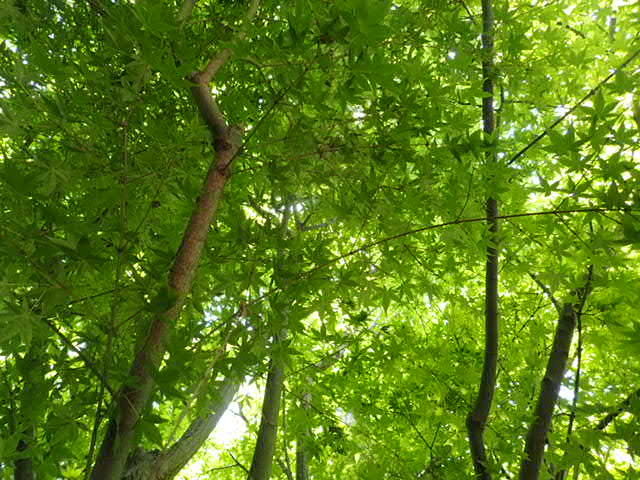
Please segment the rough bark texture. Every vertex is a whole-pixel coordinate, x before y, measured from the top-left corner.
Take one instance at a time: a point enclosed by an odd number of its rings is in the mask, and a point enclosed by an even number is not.
[[[211,61],[204,71],[191,77],[199,83],[192,88],[194,99],[204,119],[212,133],[216,157],[210,167],[201,192],[188,224],[168,277],[168,285],[176,293],[176,303],[166,311],[155,316],[138,349],[129,372],[130,383],[122,388],[116,399],[115,413],[111,417],[91,476],[91,480],[119,480],[122,476],[127,458],[132,449],[136,425],[151,396],[153,381],[153,374],[161,362],[169,329],[178,317],[185,300],[191,289],[196,270],[201,258],[211,223],[216,213],[224,187],[230,175],[230,167],[241,146],[239,130],[227,126],[210,93],[208,82],[231,54],[224,51],[222,56]]]
[[[495,390],[498,353],[499,322],[498,315],[498,275],[499,259],[497,246],[498,240],[498,220],[499,212],[497,200],[489,195],[486,203],[486,212],[490,244],[487,249],[485,289],[485,339],[483,368],[478,394],[473,409],[469,414],[466,422],[469,438],[471,455],[476,479],[489,480],[491,476],[488,466],[484,434],[491,408]],[[492,5],[492,0],[482,0],[482,54],[483,90],[486,94],[482,102],[483,127],[486,144],[494,146],[495,116],[493,101],[493,77],[494,73],[493,60],[493,37],[494,19]],[[486,156],[488,169],[490,169],[496,164],[495,150],[490,148]],[[488,191],[492,192],[492,180],[487,181]]]
[[[551,424],[553,411],[557,401],[561,384],[565,373],[569,353],[577,318],[576,305],[567,302],[559,316],[558,323],[554,337],[553,346],[547,365],[534,415],[534,419],[530,427],[526,438],[524,454],[519,475],[520,480],[537,480],[539,476],[543,458],[546,438]]]
[[[248,480],[269,480],[271,473],[274,453],[276,444],[277,434],[277,428],[281,396],[284,380],[284,368],[273,358],[270,365],[263,401],[261,421],[251,466],[248,476]]]

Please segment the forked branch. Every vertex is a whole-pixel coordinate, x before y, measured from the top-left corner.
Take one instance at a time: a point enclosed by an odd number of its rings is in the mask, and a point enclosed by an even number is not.
[[[187,296],[191,290],[197,267],[200,262],[211,224],[216,214],[224,188],[230,175],[229,169],[242,144],[238,129],[228,128],[224,116],[217,106],[208,84],[231,55],[231,51],[226,49],[211,60],[203,70],[192,75],[193,79],[197,81],[192,90],[195,101],[212,134],[215,154],[175,258],[167,279],[168,288],[175,294],[173,304],[153,318],[148,328],[140,332],[139,346],[128,374],[129,382],[117,393],[114,411],[111,417],[91,476],[91,480],[121,480],[128,457],[134,446],[135,429],[145,408],[149,402],[153,388],[153,377],[166,350],[166,341],[171,328],[179,316]]]

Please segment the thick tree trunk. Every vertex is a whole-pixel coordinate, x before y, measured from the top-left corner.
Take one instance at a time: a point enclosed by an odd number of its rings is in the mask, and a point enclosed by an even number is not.
[[[218,158],[210,168],[201,194],[186,230],[168,279],[169,287],[174,290],[177,296],[176,304],[154,318],[136,355],[129,373],[132,383],[123,388],[116,399],[116,412],[111,418],[91,476],[92,480],[119,480],[122,475],[127,457],[132,448],[136,425],[150,398],[153,384],[153,375],[159,364],[165,351],[165,342],[170,326],[178,318],[186,297],[190,291],[195,273],[203,251],[210,225],[217,210],[229,173],[228,168],[240,145],[229,133],[217,143],[222,146],[217,153]]]
[[[251,466],[248,476],[248,480],[269,480],[271,475],[273,459],[276,444],[277,434],[277,427],[279,414],[280,402],[284,380],[284,367],[273,357],[270,366],[263,400],[261,421]]]
[[[490,176],[487,185],[489,196],[486,202],[486,213],[489,230],[489,245],[487,249],[485,289],[485,339],[483,368],[478,394],[473,409],[468,415],[466,423],[468,431],[471,455],[476,478],[484,480],[491,479],[484,440],[484,433],[491,409],[496,383],[496,376],[499,344],[498,277],[499,262],[498,243],[498,222],[499,212],[497,200],[491,196],[493,184]],[[493,58],[494,54],[493,39],[494,18],[492,4],[492,0],[482,0],[482,54],[483,90],[485,94],[482,100],[483,130],[486,144],[489,148],[486,155],[487,165],[489,171],[496,166],[495,143],[495,115],[493,101],[493,77],[494,73]]]
[[[559,317],[551,353],[547,365],[534,415],[534,419],[530,427],[526,438],[524,454],[519,475],[520,480],[537,480],[539,476],[545,448],[546,438],[551,425],[553,411],[557,401],[561,384],[564,376],[576,322],[577,313],[575,304],[566,303]]]

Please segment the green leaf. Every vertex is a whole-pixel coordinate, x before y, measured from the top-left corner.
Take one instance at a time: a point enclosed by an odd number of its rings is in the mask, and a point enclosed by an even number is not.
[[[170,309],[174,306],[178,299],[178,292],[174,289],[168,286],[162,286],[159,290],[156,296],[149,302],[148,306],[148,310],[154,313],[161,313],[165,312]]]
[[[163,442],[162,435],[158,427],[153,423],[144,421],[140,423],[140,430],[143,434],[145,438],[151,442],[154,446],[163,447]]]

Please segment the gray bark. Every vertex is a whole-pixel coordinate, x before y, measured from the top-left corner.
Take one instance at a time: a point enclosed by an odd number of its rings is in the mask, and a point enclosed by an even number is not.
[[[559,317],[552,348],[543,380],[540,393],[534,414],[534,419],[530,427],[526,438],[524,455],[521,465],[519,476],[520,480],[538,480],[544,454],[546,438],[551,425],[553,411],[557,402],[560,388],[565,372],[571,344],[576,323],[577,312],[574,304],[569,303],[564,305],[563,309]]]
[[[251,466],[249,471],[248,480],[269,480],[271,474],[277,436],[277,428],[281,395],[284,382],[284,367],[272,358],[270,365],[263,401],[261,421]]]

